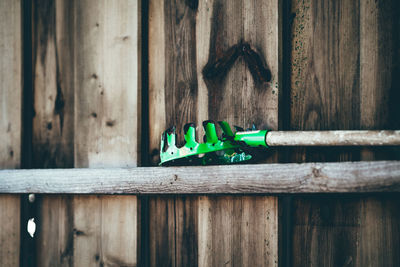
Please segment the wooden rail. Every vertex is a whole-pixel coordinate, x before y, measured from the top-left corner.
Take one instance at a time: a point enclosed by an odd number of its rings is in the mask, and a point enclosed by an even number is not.
[[[0,170],[0,193],[32,193],[55,194],[208,194],[299,193],[351,192],[400,192],[400,161],[376,161],[374,162],[343,162],[339,163],[267,164],[195,167],[155,167],[100,169],[46,169],[24,170]]]

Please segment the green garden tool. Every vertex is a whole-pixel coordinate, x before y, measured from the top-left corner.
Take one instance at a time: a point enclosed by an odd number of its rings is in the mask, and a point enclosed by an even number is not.
[[[223,121],[218,122],[221,128],[223,133],[221,138],[218,137],[214,121],[203,121],[203,126],[205,131],[204,142],[202,143],[197,142],[195,134],[196,132],[194,123],[189,123],[184,126],[184,131],[185,145],[179,148],[176,145],[176,131],[175,127],[171,127],[162,134],[161,141],[160,157],[161,161],[160,165],[203,165],[236,163],[250,160],[252,156],[249,152],[249,148],[256,147],[268,147],[266,143],[266,139],[267,130],[255,130],[255,127],[246,131],[239,127],[235,127],[237,132],[233,133],[230,126],[227,122]]]

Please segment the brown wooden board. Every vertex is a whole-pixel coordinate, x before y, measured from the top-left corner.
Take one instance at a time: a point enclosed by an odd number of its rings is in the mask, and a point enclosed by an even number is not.
[[[138,157],[140,102],[139,70],[140,55],[138,38],[140,27],[139,5],[137,1],[127,1],[112,2],[111,1],[47,1],[33,4],[34,101],[35,115],[33,123],[33,162],[35,168],[86,167],[135,167],[138,163]],[[104,197],[96,196],[43,196],[39,201],[39,217],[37,249],[38,253],[37,266],[85,266],[112,265],[137,266],[137,196]]]
[[[277,266],[278,262],[277,252],[278,240],[278,202],[277,197],[270,197],[258,196],[260,197],[242,196],[234,197],[230,196],[222,197],[204,197],[199,198],[199,211],[198,215],[199,225],[199,266]]]
[[[74,115],[73,58],[74,54],[73,29],[73,1],[40,1],[33,3],[32,12],[33,43],[32,45],[33,61],[33,105],[34,109],[32,143],[32,168],[72,168],[74,164]],[[37,261],[37,266],[67,266],[73,263],[73,212],[71,197],[59,196],[37,196],[36,201],[38,206],[36,239]]]
[[[149,10],[149,98],[150,144],[151,160],[154,165],[158,163],[159,146],[161,133],[173,125],[177,126],[178,144],[183,144],[183,124],[190,122],[196,123],[198,140],[202,141],[201,121],[209,119],[216,120],[226,120],[232,124],[250,128],[254,122],[260,128],[278,129],[278,101],[280,77],[279,25],[280,13],[278,1],[259,1],[253,2],[243,1],[150,1]],[[155,266],[163,261],[180,266],[204,266],[210,263],[226,263],[232,266],[236,260],[245,265],[252,264],[270,266],[277,264],[277,198],[260,197],[255,199],[247,198],[199,198],[164,197],[150,199],[150,265]],[[213,224],[204,217],[233,221],[237,217],[248,223],[235,226],[231,224],[224,230],[232,234],[238,231],[243,232],[243,241],[256,246],[262,246],[267,238],[270,245],[269,255],[262,257],[249,257],[251,246],[246,246],[231,239],[221,243],[224,234],[212,235],[210,231],[218,231],[218,224]],[[263,228],[250,218],[261,216],[256,210],[242,211],[241,207],[248,207],[251,203],[259,203],[260,207],[267,206],[271,211],[271,228]],[[222,245],[221,249],[228,251],[224,255],[202,248],[206,247],[209,242]],[[235,206],[231,213],[221,213],[233,202],[243,203]],[[208,213],[203,217],[200,208],[214,202]],[[251,235],[249,228],[258,228],[257,235]],[[272,80],[268,83],[269,77],[272,73]],[[184,212],[189,207],[190,212]],[[223,260],[229,258],[229,263]],[[265,71],[266,66],[270,72]]]
[[[138,35],[140,27],[139,2],[133,0],[117,1],[77,1],[75,5],[75,65],[75,147],[75,167],[133,167],[138,165],[138,160],[140,104],[139,68],[140,56]],[[83,197],[79,196],[74,198],[73,204],[75,213],[74,220],[75,235],[74,244],[74,264],[85,266],[110,265],[137,266],[137,196],[109,197]]]
[[[21,16],[21,1],[8,0],[0,2],[0,101],[0,168],[19,168],[21,159],[21,131],[22,69],[22,53]],[[16,195],[0,195],[0,266],[19,266],[20,260],[20,196]]]
[[[0,193],[6,193],[21,194],[25,193],[54,194],[148,194],[156,195],[167,194],[272,194],[285,193],[289,194],[308,193],[357,193],[400,192],[400,161],[372,161],[321,163],[255,164],[171,167],[166,168],[154,167],[114,168],[100,169],[86,168],[64,169],[0,170]]]
[[[382,2],[370,1],[360,1],[360,99],[360,129],[400,129],[400,106],[398,102],[400,95],[400,35],[398,30],[400,26],[400,3],[394,0]],[[359,200],[359,209],[361,225],[359,232],[359,245],[357,249],[357,265],[362,266],[395,266],[400,265],[400,195],[380,197],[368,197]],[[362,149],[361,154],[361,160],[400,159],[399,147],[388,149],[377,148]]]
[[[292,0],[292,39],[290,128],[295,130],[373,129],[398,128],[398,124],[392,115],[399,114],[398,105],[391,100],[398,92],[398,83],[395,77],[398,73],[398,34],[396,30],[398,26],[399,8],[395,1],[298,1]],[[314,265],[319,266],[399,266],[399,241],[398,237],[399,225],[399,199],[397,195],[381,197],[344,197],[340,196],[324,197],[295,197],[293,203],[292,261],[294,266]],[[332,148],[316,148],[314,149],[297,149],[291,159],[297,162],[308,161],[334,161],[367,159],[358,149]],[[390,148],[378,150],[385,159],[394,158]]]

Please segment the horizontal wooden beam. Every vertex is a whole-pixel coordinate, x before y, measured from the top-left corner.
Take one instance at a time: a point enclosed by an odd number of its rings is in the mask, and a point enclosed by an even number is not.
[[[103,169],[45,169],[23,170],[0,170],[0,193],[84,194],[253,194],[300,193],[351,192],[400,192],[400,161],[376,161],[374,162],[359,162],[284,164],[272,164],[190,167],[154,167]]]

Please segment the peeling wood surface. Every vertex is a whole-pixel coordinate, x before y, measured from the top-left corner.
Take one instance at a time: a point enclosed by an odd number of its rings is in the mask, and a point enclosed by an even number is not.
[[[203,120],[225,120],[234,125],[249,127],[254,123],[261,128],[277,129],[278,125],[279,61],[279,12],[278,1],[258,1],[254,2],[228,1],[171,1],[154,0],[149,3],[149,74],[150,160],[153,165],[158,164],[159,145],[161,133],[174,124],[177,128],[177,142],[180,146],[183,141],[183,124],[191,122],[197,123],[197,140],[201,140],[203,133],[201,126]],[[198,224],[208,224],[208,221],[197,220],[201,200],[173,196],[150,199],[150,222],[160,220],[161,224],[151,224],[150,233],[150,265],[155,266],[162,260],[180,266],[196,266],[200,264],[199,259],[207,257],[214,258],[215,262],[222,262],[219,254],[208,251],[199,251],[198,247],[204,245],[198,242],[199,235]],[[234,247],[230,252],[233,260],[247,253],[246,247],[230,243],[225,248]],[[242,216],[238,206],[232,214],[223,213],[229,221],[236,216]],[[182,257],[185,250],[194,253],[208,253]],[[211,211],[210,216],[220,216],[220,208]],[[252,242],[265,239],[261,234],[251,238]],[[269,265],[270,261],[264,262],[260,258],[256,265]],[[271,259],[277,255],[277,250],[271,249]],[[173,213],[170,209],[156,209],[156,207],[174,207]],[[186,214],[183,209],[189,205],[191,212]],[[221,200],[221,205],[228,205],[226,198]],[[189,221],[194,222],[190,228],[184,225]],[[222,237],[218,235],[212,235],[215,241]],[[257,216],[246,212],[243,216]],[[272,205],[274,201],[270,198],[266,198]],[[184,214],[181,221],[178,214]],[[265,231],[266,237],[271,233]],[[236,230],[229,228],[228,232]],[[208,229],[213,229],[211,224]]]
[[[396,30],[399,26],[399,6],[397,1],[300,1],[292,0],[293,25],[292,23],[291,101],[290,130],[346,130],[363,129],[367,130],[390,129],[399,129],[398,117],[399,113],[399,106],[394,99],[398,99],[399,85],[398,80],[399,38]],[[399,199],[397,195],[393,197],[295,197],[293,203],[292,256],[293,266],[313,265],[318,266],[399,266],[398,250],[400,246],[398,238],[399,220]],[[291,160],[296,162],[313,161],[343,161],[364,159],[397,159],[395,148],[356,149],[357,148],[302,148],[291,151]]]
[[[22,67],[21,12],[21,1],[8,0],[0,2],[0,103],[0,168],[19,168],[21,157],[21,119]],[[0,266],[20,266],[20,197],[16,195],[0,195]]]
[[[267,164],[199,167],[158,167],[95,169],[2,170],[0,172],[0,193],[34,193],[55,194],[60,193],[83,194],[203,194],[230,193],[234,194],[255,193],[286,193],[361,192],[400,192],[400,161],[378,161],[374,162],[311,163],[297,164]]]

